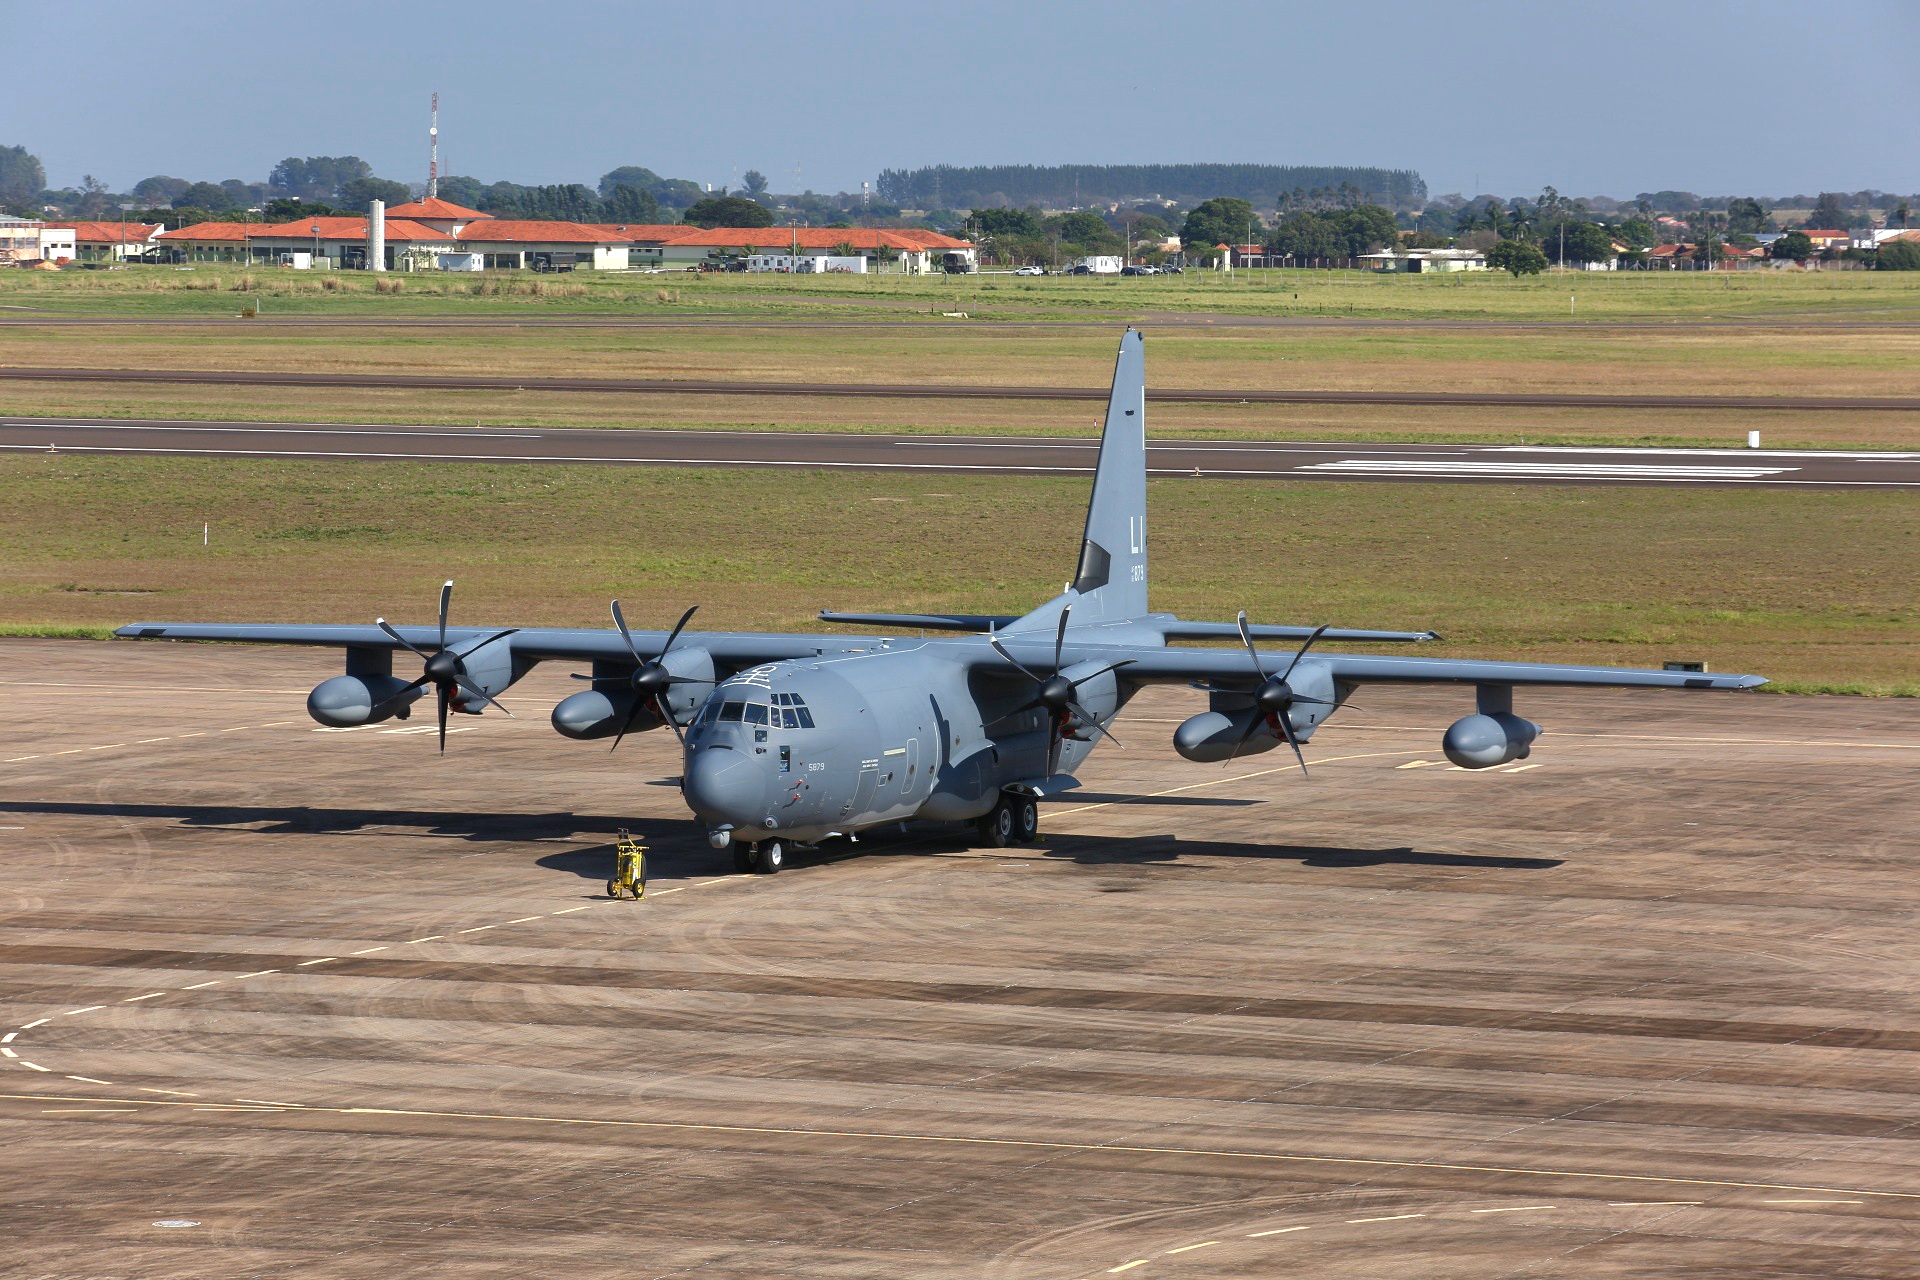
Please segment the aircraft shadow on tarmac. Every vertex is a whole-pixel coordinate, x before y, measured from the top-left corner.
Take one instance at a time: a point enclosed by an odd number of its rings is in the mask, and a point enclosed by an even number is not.
[[[537,866],[590,879],[606,879],[613,867],[612,837],[625,825],[650,844],[654,872],[712,871],[716,858],[688,823],[642,824],[611,817],[564,812],[502,813],[267,806],[0,801],[0,814],[169,819],[188,827],[244,829],[266,834],[329,834],[389,830],[436,838],[486,842],[605,837],[607,843],[573,848],[536,859]],[[1043,835],[1030,857],[1094,866],[1171,864],[1187,859],[1228,858],[1293,861],[1312,868],[1357,868],[1387,866],[1544,870],[1563,865],[1560,859],[1420,851],[1409,847],[1359,848],[1194,840],[1168,835],[1116,836]],[[856,845],[836,844],[821,853],[800,856],[795,864],[862,856],[905,856],[964,852],[976,848],[960,826],[901,835],[876,833]]]

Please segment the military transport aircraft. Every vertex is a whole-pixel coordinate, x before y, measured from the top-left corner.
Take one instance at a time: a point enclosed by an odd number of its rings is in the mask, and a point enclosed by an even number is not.
[[[550,719],[565,738],[593,740],[667,727],[682,741],[684,798],[716,850],[731,850],[737,871],[777,872],[793,847],[913,819],[976,823],[983,841],[1001,846],[1037,837],[1037,800],[1077,785],[1072,775],[1132,695],[1147,684],[1185,684],[1207,692],[1208,708],[1178,726],[1173,745],[1186,760],[1215,763],[1288,745],[1307,769],[1301,747],[1359,686],[1383,682],[1472,685],[1476,707],[1445,730],[1443,753],[1462,768],[1483,769],[1527,757],[1540,727],[1513,714],[1514,687],[1543,685],[1747,689],[1765,682],[1754,676],[1321,652],[1316,641],[1425,641],[1433,633],[1347,630],[1186,621],[1148,609],[1144,338],[1130,329],[1121,341],[1076,575],[1059,596],[1020,617],[822,613],[832,623],[967,633],[933,638],[882,635],[689,632],[690,607],[670,632],[631,631],[616,600],[613,630],[448,627],[451,581],[441,589],[438,627],[138,623],[119,629],[120,637],[313,645],[344,649],[346,671],[312,690],[307,711],[324,726],[349,727],[408,717],[415,701],[434,691],[443,754],[449,713],[479,714],[540,661],[591,662],[589,686],[557,703]],[[400,654],[423,663],[417,679],[393,674]],[[1229,648],[1173,648],[1169,641],[1238,640]],[[1299,641],[1294,652],[1261,651],[1271,641]]]

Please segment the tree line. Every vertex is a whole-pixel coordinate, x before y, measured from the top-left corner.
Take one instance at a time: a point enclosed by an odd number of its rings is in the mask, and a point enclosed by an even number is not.
[[[1218,195],[1263,202],[1279,191],[1350,188],[1359,196],[1353,203],[1379,203],[1395,208],[1417,208],[1427,197],[1427,186],[1415,170],[1360,167],[1200,163],[1196,164],[931,166],[915,169],[884,169],[874,185],[882,200],[905,207],[937,209],[993,206],[1075,208],[1092,203],[1132,203],[1150,199],[1187,208]]]

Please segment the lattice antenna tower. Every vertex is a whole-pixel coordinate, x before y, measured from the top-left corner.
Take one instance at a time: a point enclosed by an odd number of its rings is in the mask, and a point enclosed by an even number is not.
[[[438,95],[437,91],[432,94],[431,101],[429,138],[430,150],[429,180],[427,186],[427,199],[437,198],[438,164],[438,128],[437,124],[438,106]]]

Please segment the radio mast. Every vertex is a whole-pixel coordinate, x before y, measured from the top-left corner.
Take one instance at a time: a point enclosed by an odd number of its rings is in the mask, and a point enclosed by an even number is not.
[[[437,125],[438,103],[438,91],[432,93],[429,137],[430,141],[430,155],[429,178],[427,186],[427,199],[437,198],[438,162],[438,129]]]

